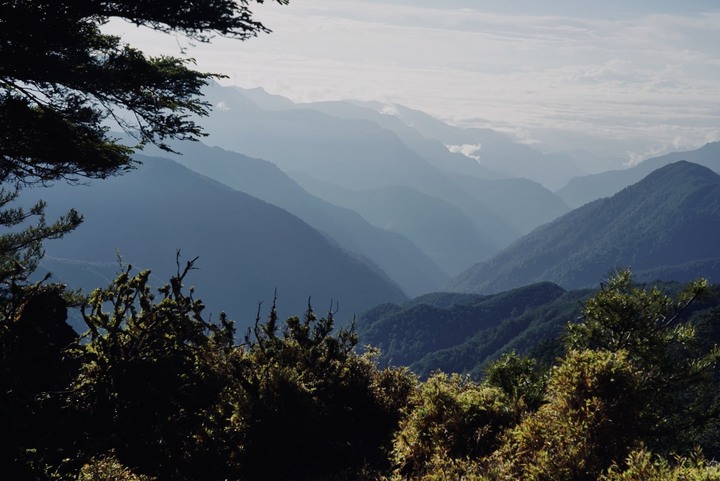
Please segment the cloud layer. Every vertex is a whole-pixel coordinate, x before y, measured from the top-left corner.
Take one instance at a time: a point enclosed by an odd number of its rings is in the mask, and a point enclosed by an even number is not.
[[[261,87],[299,102],[348,98],[402,103],[459,124],[490,126],[512,132],[546,150],[586,148],[602,155],[615,155],[625,162],[635,162],[650,154],[695,147],[720,137],[720,9],[712,10],[704,0],[679,9],[678,2],[606,2],[601,6],[578,6],[578,2],[555,0],[542,3],[542,9],[534,2],[493,2],[453,0],[445,2],[372,0],[302,0],[285,7],[269,4],[255,6],[260,19],[275,32],[243,44],[225,39],[187,49],[202,69],[224,73],[230,77],[223,82],[248,87]],[[107,27],[148,51],[177,54],[187,40],[141,32],[126,24],[114,23]]]

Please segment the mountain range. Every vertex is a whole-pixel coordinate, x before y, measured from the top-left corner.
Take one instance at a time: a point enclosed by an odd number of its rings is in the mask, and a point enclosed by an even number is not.
[[[510,180],[464,155],[450,152],[441,141],[424,136],[420,131],[402,122],[402,117],[383,114],[350,102],[293,105],[289,100],[258,91],[212,85],[207,92],[207,99],[217,108],[212,116],[203,123],[209,134],[207,143],[270,161],[296,180],[311,193],[328,201],[359,210],[370,223],[406,236],[446,272],[453,275],[475,262],[488,258],[525,233],[567,211],[565,203],[549,190],[534,182],[516,179]],[[420,197],[423,201],[411,211],[404,207],[393,211],[393,204],[384,203],[380,210],[373,208],[379,193],[396,201],[398,206],[413,206]],[[447,216],[442,236],[434,226],[438,212],[455,212]],[[517,144],[506,140],[503,144],[511,151]],[[452,218],[460,220],[458,225],[446,225]],[[503,193],[500,197],[485,195],[493,191]],[[493,182],[500,182],[506,178],[500,189]],[[353,191],[359,193],[351,196],[343,194]],[[473,225],[472,230],[467,228],[468,219]],[[433,238],[431,245],[420,245]],[[457,247],[473,245],[471,250]]]
[[[428,355],[457,347],[479,333],[495,328],[508,318],[515,318],[539,306],[545,305],[562,296],[566,292],[553,283],[542,283],[490,296],[466,294],[439,293],[422,296],[402,304],[385,304],[363,313],[356,324],[358,333],[363,343],[379,348],[382,354],[381,361],[394,365],[415,365],[422,362]]]
[[[118,178],[71,187],[58,184],[50,189],[33,191],[27,201],[42,197],[50,202],[52,217],[73,206],[86,216],[86,223],[64,241],[49,243],[43,266],[73,287],[93,288],[108,283],[117,271],[116,250],[131,264],[154,269],[156,283],[163,283],[175,270],[175,249],[201,260],[193,277],[213,313],[225,308],[245,326],[254,319],[259,300],[269,303],[277,286],[281,308],[292,314],[304,310],[310,295],[324,307],[337,300],[346,319],[383,302],[401,303],[406,298],[442,290],[489,294],[549,282],[562,291],[594,285],[614,268],[631,265],[639,279],[690,280],[700,273],[714,279],[720,269],[720,258],[715,249],[718,221],[718,176],[706,168],[686,162],[665,165],[680,156],[715,167],[720,142],[692,152],[673,154],[644,162],[633,169],[574,179],[558,193],[574,203],[570,187],[605,177],[624,184],[646,172],[650,175],[610,198],[598,199],[571,212],[564,198],[542,185],[527,163],[547,165],[545,174],[564,178],[582,171],[569,156],[546,156],[491,129],[459,128],[403,106],[346,101],[299,104],[259,89],[247,90],[211,85],[206,98],[216,108],[210,118],[201,120],[209,135],[205,142],[170,143],[177,155],[148,146],[137,170]],[[434,346],[436,352],[453,348],[450,344]],[[402,359],[404,354],[389,350],[392,359]],[[525,170],[531,179],[513,177]],[[582,188],[592,197],[592,186]]]
[[[459,373],[478,379],[483,378],[487,365],[505,353],[512,352],[522,356],[530,356],[544,364],[551,365],[564,353],[562,337],[567,325],[581,319],[584,304],[597,290],[597,284],[591,289],[565,290],[553,283],[544,282],[490,295],[451,293],[433,293],[400,303],[384,304],[368,311],[359,317],[355,325],[362,345],[380,346],[380,365],[405,365],[422,377],[428,377],[436,371]],[[706,313],[716,312],[720,302],[720,291],[716,285],[702,300],[695,303],[679,315],[683,319],[692,319],[703,333],[712,332],[713,328],[701,320]],[[683,284],[671,282],[652,283],[664,292],[675,295],[683,288]]]
[[[626,187],[639,181],[654,170],[673,162],[684,160],[708,167],[716,173],[720,173],[720,142],[714,142],[692,151],[676,152],[648,159],[631,168],[622,170],[611,170],[591,175],[573,178],[563,187],[555,192],[570,206],[574,208],[599,198],[611,196]]]
[[[593,201],[531,232],[488,261],[476,264],[451,281],[448,290],[483,293],[497,292],[541,281],[555,282],[564,288],[577,288],[591,286],[615,268],[631,267],[640,278],[651,276],[677,280],[703,275],[714,281],[720,280],[720,273],[717,269],[719,254],[717,240],[720,236],[720,176],[706,167],[681,160],[657,169],[638,182],[611,197]]]
[[[372,225],[357,212],[328,202],[309,193],[272,163],[216,147],[211,147],[199,142],[171,143],[173,149],[182,154],[169,156],[173,160],[190,169],[235,189],[277,206],[298,217],[345,249],[363,257],[380,268],[410,296],[414,296],[441,288],[449,279],[448,274],[444,271],[413,243],[401,234]],[[155,149],[147,149],[157,155],[170,155]]]

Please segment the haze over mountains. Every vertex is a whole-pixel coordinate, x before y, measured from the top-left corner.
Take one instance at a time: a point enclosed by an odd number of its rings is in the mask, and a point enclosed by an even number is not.
[[[490,129],[460,129],[404,106],[352,101],[297,104],[259,89],[248,90],[212,85],[206,97],[216,110],[201,123],[209,134],[204,143],[172,143],[179,156],[150,147],[139,157],[143,164],[132,174],[89,186],[58,186],[32,194],[47,199],[55,215],[72,206],[84,213],[87,222],[65,240],[48,244],[44,266],[71,286],[90,288],[107,283],[117,270],[115,251],[138,268],[153,268],[159,285],[175,270],[175,248],[190,258],[199,256],[198,267],[190,279],[213,313],[226,310],[244,326],[253,321],[259,300],[269,303],[277,286],[282,311],[293,315],[304,310],[311,295],[317,309],[326,309],[332,300],[340,302],[340,318],[346,320],[376,306],[443,290],[490,294],[550,280],[561,290],[596,285],[612,268],[629,266],[646,279],[688,280],[702,274],[714,279],[720,268],[720,255],[713,240],[718,238],[717,175],[699,165],[683,162],[656,169],[681,158],[718,169],[719,142],[693,152],[672,154],[644,162],[632,169],[594,174],[602,160],[565,154],[544,154]],[[611,199],[596,200],[644,178]],[[586,198],[595,202],[570,212]]]
[[[479,248],[462,256],[454,244],[435,246],[445,252],[458,251],[447,263],[437,256],[433,258],[450,275],[458,274],[458,265],[466,265],[487,258],[521,235],[567,211],[567,206],[546,188],[526,180],[509,181],[500,191],[503,196],[488,198],[485,189],[477,189],[473,182],[509,177],[480,165],[477,161],[459,153],[452,154],[442,142],[403,122],[403,118],[377,112],[348,102],[295,105],[284,99],[255,90],[251,91],[214,85],[208,91],[208,99],[218,110],[204,123],[209,133],[207,142],[273,162],[313,193],[332,202],[342,199],[346,207],[357,208],[364,204],[366,220],[393,231],[393,226],[406,226],[414,221],[416,233],[422,227],[434,229],[432,220],[424,218],[425,213],[454,210],[454,216],[466,223],[468,219],[475,227],[472,240]],[[415,208],[410,220],[407,209],[400,209],[393,218],[387,204],[382,213],[375,213],[362,198],[376,196],[379,188],[401,203],[411,204],[421,196],[426,207],[434,202],[435,208]],[[507,139],[494,149],[511,151],[519,145]],[[467,131],[445,125],[445,129],[461,137]],[[443,229],[451,240],[453,230]],[[346,195],[348,191],[360,192],[357,196]],[[397,227],[395,232],[409,234]],[[536,212],[533,216],[526,215],[529,210]],[[545,166],[547,172],[558,171]]]
[[[440,288],[449,280],[449,276],[432,261],[417,246],[401,235],[372,225],[356,212],[330,203],[310,194],[272,163],[215,147],[211,148],[201,143],[177,143],[172,146],[183,154],[171,158],[184,166],[235,189],[282,208],[303,220],[346,250],[356,253],[378,266],[409,295],[413,296]]]
[[[340,305],[339,317],[352,318],[353,314],[381,302],[405,299],[405,294],[377,268],[352,255],[287,211],[201,176],[167,159],[143,157],[143,167],[122,176],[78,186],[57,185],[50,189],[37,189],[29,193],[48,201],[51,216],[60,214],[72,206],[83,213],[85,221],[70,237],[47,245],[48,265],[59,279],[74,287],[93,288],[108,284],[103,278],[84,277],[85,283],[79,286],[72,274],[80,270],[95,270],[106,275],[118,249],[125,261],[139,269],[152,268],[156,287],[166,282],[175,271],[175,249],[182,249],[183,261],[198,256],[197,268],[188,278],[187,283],[197,287],[200,296],[215,316],[223,309],[242,326],[253,322],[260,300],[268,311],[277,288],[280,312],[289,315],[303,312],[311,295],[316,309],[327,310],[332,299]]]

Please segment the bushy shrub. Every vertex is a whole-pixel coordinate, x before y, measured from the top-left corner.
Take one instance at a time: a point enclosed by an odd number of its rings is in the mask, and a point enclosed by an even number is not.
[[[548,373],[541,368],[536,360],[531,358],[518,356],[514,351],[503,355],[487,367],[484,380],[486,385],[501,389],[512,403],[519,416],[526,412],[536,411],[545,400],[545,393],[548,377]]]
[[[637,414],[643,405],[639,400],[642,373],[629,364],[626,352],[588,351],[571,351],[559,366],[554,369],[548,386],[547,403],[509,432],[502,447],[488,464],[498,479],[522,479],[566,481],[595,479],[618,459],[622,459],[635,447],[637,432]]]
[[[421,385],[411,400],[408,414],[402,421],[395,438],[393,453],[398,473],[405,476],[418,477],[442,470],[453,464],[450,460],[462,461],[472,459],[479,459],[491,453],[499,445],[499,435],[516,419],[504,393],[497,388],[481,385],[459,375],[435,374]]]

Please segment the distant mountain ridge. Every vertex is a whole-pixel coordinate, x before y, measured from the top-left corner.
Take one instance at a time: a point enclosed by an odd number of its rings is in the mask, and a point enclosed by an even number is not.
[[[706,167],[684,161],[680,161],[658,169],[636,184],[626,188],[611,198],[598,200],[585,205],[530,233],[488,261],[475,265],[451,281],[448,289],[452,291],[487,293],[497,292],[540,281],[554,282],[565,288],[578,288],[592,285],[615,268],[631,266],[638,276],[662,268],[665,277],[671,277],[673,269],[683,269],[687,277],[687,265],[710,266],[720,254],[720,176]],[[715,271],[706,273],[699,271],[696,275],[714,275]]]
[[[720,142],[714,142],[692,151],[676,152],[645,160],[634,167],[623,170],[612,170],[600,173],[571,179],[565,186],[555,192],[571,207],[578,207],[596,199],[613,195],[628,186],[639,181],[654,170],[670,163],[683,160],[695,163],[709,168],[717,173],[720,173]]]
[[[355,324],[361,343],[380,347],[380,362],[392,365],[405,365],[422,377],[427,377],[437,370],[465,374],[477,379],[482,378],[487,365],[504,353],[513,351],[520,355],[538,356],[545,362],[553,362],[561,349],[559,337],[568,323],[575,322],[581,314],[583,302],[592,295],[593,289],[566,291],[552,283],[544,282],[490,295],[451,293],[432,293],[398,304],[384,304],[363,313]]]

